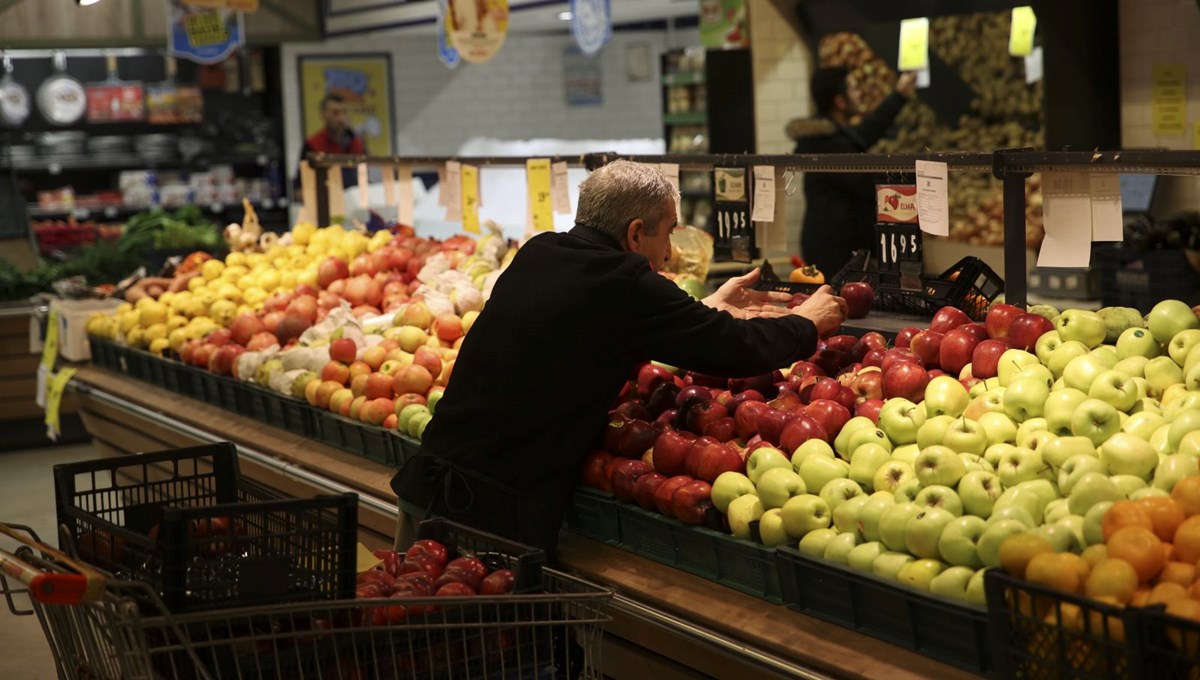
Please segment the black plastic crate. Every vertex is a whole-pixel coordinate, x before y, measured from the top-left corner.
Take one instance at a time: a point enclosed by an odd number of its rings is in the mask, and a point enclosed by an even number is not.
[[[621,547],[634,553],[716,582],[720,573],[715,542],[716,533],[688,525],[660,514],[647,511],[632,504],[618,503],[621,529]]]
[[[897,583],[826,561],[809,557],[790,547],[779,547],[776,551],[783,602],[793,610],[850,628],[977,674],[990,674],[995,664],[988,626],[988,615],[985,611],[902,586]]]
[[[282,416],[277,406],[276,413],[272,413],[271,402],[277,397],[272,392],[250,383],[243,383],[241,396],[244,404],[244,413],[251,418],[266,423],[281,423]]]
[[[1200,622],[1170,615],[1166,613],[1162,604],[1140,610],[1139,643],[1144,678],[1194,678],[1200,675]]]
[[[369,460],[385,465],[391,466],[395,464],[392,431],[383,427],[362,423],[359,427],[362,444],[362,450],[361,455]]]
[[[199,373],[201,392],[192,395],[212,405],[233,412],[239,412],[238,391],[237,381],[232,378],[219,375],[200,369]]]
[[[273,417],[276,407],[283,418],[270,422],[280,422],[287,431],[306,436],[311,436],[313,431],[313,420],[318,410],[305,401],[279,394],[269,393],[273,399],[268,401],[268,408]]]
[[[404,465],[408,460],[420,453],[421,442],[397,431],[391,433],[392,435],[391,439],[393,454],[393,465],[398,468]]]
[[[775,548],[771,548],[758,543],[714,532],[717,551],[718,575],[717,582],[740,591],[769,601],[777,604],[782,603],[782,589]],[[703,528],[695,528],[696,531],[711,531]]]
[[[1027,677],[1070,678],[1078,680],[1111,680],[1129,678],[1162,678],[1187,676],[1157,674],[1144,676],[1137,642],[1140,614],[1138,610],[1111,605],[1079,596],[1067,594],[1015,578],[997,569],[991,569],[985,574],[989,627],[997,670],[1001,677]]]
[[[543,587],[542,570],[547,558],[543,550],[529,546],[486,532],[442,518],[432,518],[418,524],[418,538],[435,540],[445,545],[451,553],[474,556],[493,570],[502,568],[512,570],[514,578],[513,593],[531,593],[541,591]]]
[[[960,260],[935,279],[927,282],[927,290],[938,306],[950,305],[959,308],[974,320],[979,321],[983,320],[991,303],[1004,291],[1004,281],[992,268],[979,258],[968,256]]]
[[[621,530],[618,500],[610,493],[588,487],[579,486],[575,490],[565,517],[565,525],[570,531],[613,545],[618,545],[621,541]]]
[[[89,341],[91,356],[91,363],[101,368],[115,370],[116,366],[115,354],[112,349],[112,343],[96,336],[89,336]]]
[[[1123,306],[1132,307],[1147,314],[1155,304],[1166,299],[1179,299],[1190,305],[1200,304],[1200,275],[1191,266],[1183,250],[1136,251],[1122,247],[1114,248],[1098,248],[1093,252],[1100,275],[1101,302],[1106,306]]]
[[[239,478],[236,449],[231,443],[218,444],[54,466],[57,522],[64,532],[64,548],[122,578],[150,582],[168,607],[176,612],[282,602],[348,598],[353,596],[356,565],[357,527],[357,495],[351,494],[303,499],[283,499]]]
[[[205,390],[207,371],[198,367],[190,365],[183,365],[180,377],[180,393],[201,401],[206,401]]]

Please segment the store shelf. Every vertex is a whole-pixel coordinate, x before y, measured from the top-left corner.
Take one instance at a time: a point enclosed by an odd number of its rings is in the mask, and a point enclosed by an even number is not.
[[[8,159],[0,158],[0,169],[10,169],[20,172],[44,172],[54,175],[69,171],[85,170],[189,169],[205,168],[217,165],[252,165],[264,167],[276,159],[269,154],[257,153],[214,154],[188,159],[177,158],[165,159],[148,159],[132,153],[128,154],[43,156],[28,162],[10,163]]]
[[[701,85],[705,83],[705,77],[703,72],[680,72],[663,75],[662,82],[663,86],[680,86]]]
[[[702,125],[707,123],[708,117],[707,112],[683,112],[679,113],[664,114],[663,119],[664,124],[669,125]]]
[[[79,220],[96,219],[115,219],[132,215],[154,209],[150,206],[136,206],[123,205],[92,208],[49,209],[31,208],[27,212],[31,219],[63,218],[72,216]],[[270,200],[251,203],[257,211],[286,210],[290,202],[285,197],[278,200]],[[242,203],[213,203],[197,206],[201,209],[216,215],[231,210],[242,210]],[[167,210],[176,210],[185,206],[163,207]]]

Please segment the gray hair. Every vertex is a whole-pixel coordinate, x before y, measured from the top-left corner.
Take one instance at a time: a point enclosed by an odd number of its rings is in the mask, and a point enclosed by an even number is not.
[[[639,218],[645,222],[648,234],[654,235],[659,225],[674,208],[677,192],[663,174],[653,166],[618,159],[594,171],[580,186],[576,223],[606,234],[623,243],[630,223]]]

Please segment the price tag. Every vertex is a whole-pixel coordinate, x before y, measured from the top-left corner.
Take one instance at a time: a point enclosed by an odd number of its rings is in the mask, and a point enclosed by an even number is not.
[[[566,162],[558,162],[551,165],[551,200],[554,213],[559,214],[571,214],[571,209],[569,191],[568,168]]]
[[[1009,45],[1009,55],[1016,57],[1023,57],[1028,56],[1032,53],[1037,21],[1033,8],[1029,6],[1014,7],[1011,11],[1011,27]]]
[[[1026,84],[1031,85],[1043,79],[1044,71],[1043,50],[1041,45],[1033,49],[1032,53],[1024,58]]]
[[[368,167],[364,162],[357,165],[357,183],[359,203],[360,208],[365,209],[369,207],[369,182]]]
[[[395,179],[396,173],[396,166],[386,166],[383,172],[383,179],[384,201],[386,206],[396,206],[396,183]]]
[[[446,202],[446,221],[457,222],[462,220],[462,193],[461,166],[459,162],[450,161],[445,164],[445,179],[442,192]]]
[[[1090,182],[1087,173],[1046,172],[1042,176],[1045,235],[1037,263],[1039,267],[1089,267],[1092,235]]]
[[[35,401],[38,407],[44,410],[46,406],[46,402],[48,385],[51,372],[45,365],[39,365],[37,371],[37,385],[35,395]]]
[[[948,236],[949,230],[947,181],[948,169],[944,162],[916,161],[915,168],[917,179],[917,207],[919,223],[922,231],[935,235]]]
[[[397,212],[397,219],[399,223],[409,226],[413,225],[414,206],[412,166],[408,165],[401,165],[396,168]]]
[[[463,228],[467,233],[480,234],[479,209],[479,195],[478,168],[470,165],[461,165],[462,204]]]
[[[50,380],[46,400],[46,412],[44,421],[47,426],[47,434],[50,439],[56,441],[61,430],[60,415],[61,400],[67,384],[78,371],[74,368],[65,368],[57,372]]]
[[[901,20],[900,30],[898,71],[919,71],[928,67],[929,21],[927,17],[921,17]]]
[[[1090,174],[1088,178],[1091,197],[1092,241],[1120,242],[1124,240],[1122,196],[1119,176],[1114,174]]]
[[[752,221],[759,222],[774,222],[776,202],[775,191],[775,168],[771,166],[753,166],[754,185]]]
[[[915,87],[918,89],[926,89],[930,87],[931,83],[931,75],[928,66],[916,72]]]
[[[57,359],[59,346],[59,322],[57,309],[51,306],[48,313],[47,326],[43,348],[41,363],[47,370],[53,371]]]
[[[343,220],[346,214],[344,193],[343,174],[340,167],[330,167],[327,171],[327,184],[329,213],[331,221]]]
[[[1155,136],[1183,136],[1186,132],[1186,111],[1187,107],[1186,88],[1187,73],[1184,63],[1154,65],[1152,69],[1152,90],[1151,97],[1154,132]]]
[[[535,231],[550,231],[554,230],[553,210],[550,196],[551,190],[551,174],[550,163],[548,159],[528,159],[527,164],[527,178],[529,211],[532,222],[532,226]]]
[[[734,261],[747,262],[757,257],[755,245],[755,229],[751,217],[747,178],[748,172],[747,168],[714,168],[714,194],[713,213],[710,221],[717,236],[715,246],[718,252],[727,253]]]

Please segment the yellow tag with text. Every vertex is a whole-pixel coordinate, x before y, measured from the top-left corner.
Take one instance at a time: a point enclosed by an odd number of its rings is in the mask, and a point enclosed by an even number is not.
[[[901,20],[900,31],[898,70],[903,72],[908,71],[919,71],[928,67],[929,21],[927,17],[921,17]]]
[[[1033,8],[1028,5],[1011,9],[1011,28],[1009,46],[1009,55],[1016,57],[1024,57],[1032,54],[1037,20]]]
[[[70,380],[78,371],[74,368],[64,368],[58,372],[51,378],[47,392],[46,410],[44,421],[48,428],[48,433],[52,439],[56,439],[57,435],[61,430],[60,423],[60,409],[63,393]]]
[[[58,341],[59,333],[59,324],[57,310],[51,307],[47,320],[47,328],[44,343],[41,364],[52,371],[57,360],[59,343]]]
[[[383,562],[377,557],[361,543],[357,543],[356,566],[356,573],[362,573],[374,568]]]
[[[534,231],[550,231],[554,230],[553,211],[551,196],[551,165],[549,159],[529,159],[527,163],[527,174],[528,196]]]
[[[1153,128],[1155,136],[1186,136],[1187,99],[1186,94],[1187,71],[1186,66],[1180,62],[1170,64],[1157,64],[1152,66],[1152,82],[1151,99]]]
[[[198,12],[187,15],[184,21],[184,28],[190,44],[195,47],[201,47],[225,43],[229,38],[225,20],[217,10],[211,10],[206,12]]]
[[[479,172],[477,167],[465,164],[460,166],[460,172],[462,215],[463,230],[469,233],[480,234],[479,205]]]

